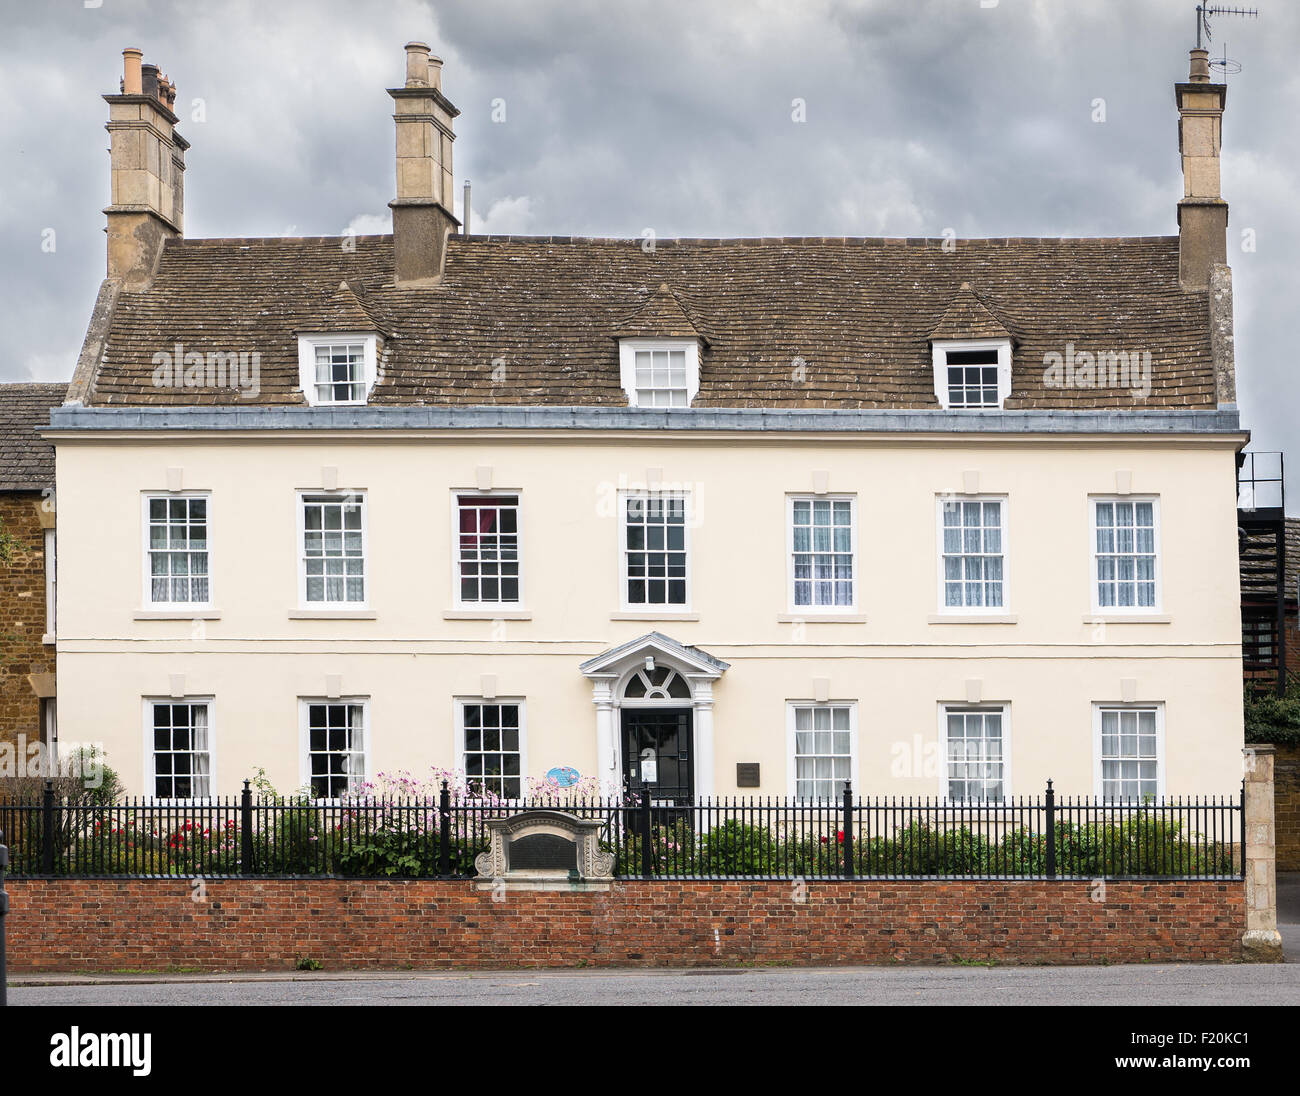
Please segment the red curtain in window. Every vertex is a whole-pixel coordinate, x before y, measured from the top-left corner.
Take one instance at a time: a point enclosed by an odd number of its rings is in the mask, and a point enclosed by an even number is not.
[[[479,535],[496,532],[497,511],[493,509],[478,509],[461,507],[459,516],[461,549],[463,554],[477,552]]]

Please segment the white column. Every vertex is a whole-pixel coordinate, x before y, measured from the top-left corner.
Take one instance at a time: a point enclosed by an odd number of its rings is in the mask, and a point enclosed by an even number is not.
[[[621,792],[621,779],[618,769],[616,749],[616,710],[613,703],[611,680],[592,679],[593,699],[596,709],[596,775],[601,795],[616,796]]]
[[[697,679],[694,682],[695,697],[694,736],[696,783],[696,799],[710,798],[716,794],[714,772],[713,700],[711,681]]]

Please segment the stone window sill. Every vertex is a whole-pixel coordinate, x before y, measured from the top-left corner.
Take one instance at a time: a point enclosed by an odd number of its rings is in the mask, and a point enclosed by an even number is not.
[[[682,612],[644,610],[646,611],[629,611],[612,613],[609,618],[613,621],[652,621],[656,620],[677,621],[697,621],[701,619],[698,613]]]
[[[288,620],[311,620],[315,619],[330,620],[370,620],[377,619],[377,612],[373,610],[360,609],[327,608],[311,609],[300,608],[288,610]]]
[[[1170,616],[1161,614],[1135,614],[1131,615],[1119,614],[1089,614],[1082,618],[1084,625],[1107,624],[1169,624],[1173,621]]]
[[[442,613],[442,618],[449,621],[458,620],[533,620],[533,612],[516,608],[502,609],[449,610]]]
[[[928,617],[928,624],[937,625],[953,624],[957,625],[980,624],[990,624],[1013,625],[1018,623],[1018,617],[1014,615],[996,614],[936,614]]]
[[[188,609],[137,610],[132,617],[137,621],[154,620],[218,620],[222,618],[221,610],[196,608]]]
[[[792,615],[784,615],[777,618],[777,623],[786,624],[849,623],[865,623],[867,619],[865,615],[855,614],[823,613],[810,613],[804,616]]]

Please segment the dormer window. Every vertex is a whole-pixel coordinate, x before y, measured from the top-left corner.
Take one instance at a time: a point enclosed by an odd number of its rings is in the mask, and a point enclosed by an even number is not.
[[[699,341],[695,339],[621,339],[620,344],[621,383],[628,395],[630,406],[657,408],[689,407],[699,390]]]
[[[1011,343],[1009,339],[964,341],[935,340],[932,345],[936,396],[944,409],[997,409],[1002,407],[1010,392]]]
[[[309,404],[314,406],[365,404],[376,379],[377,335],[373,333],[339,333],[299,335],[299,358],[300,386]]]

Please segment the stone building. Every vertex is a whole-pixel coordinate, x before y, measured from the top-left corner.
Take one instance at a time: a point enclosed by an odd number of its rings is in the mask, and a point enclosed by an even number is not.
[[[55,456],[53,446],[39,435],[38,429],[48,422],[50,411],[64,402],[66,384],[13,383],[0,385],[0,744],[14,747],[53,743],[56,735],[54,590],[55,586],[55,511],[54,484]],[[31,758],[24,748],[22,757]]]
[[[1183,183],[1177,234],[1115,239],[596,239],[472,235],[452,215],[454,108],[427,46],[411,42],[395,102],[397,180],[392,235],[298,239],[185,239],[181,220],[184,153],[168,82],[128,50],[121,93],[109,95],[112,181],[107,270],[66,404],[53,412],[63,537],[58,656],[64,736],[103,743],[130,791],[173,800],[232,793],[260,766],[277,786],[335,796],[379,772],[447,767],[508,798],[557,771],[672,802],[734,793],[824,798],[844,789],[982,803],[1041,791],[1049,778],[1068,795],[1237,794],[1242,776],[1241,623],[1237,576],[1235,457],[1246,440],[1235,403],[1231,284],[1218,162],[1225,92],[1199,49],[1175,89]]]

